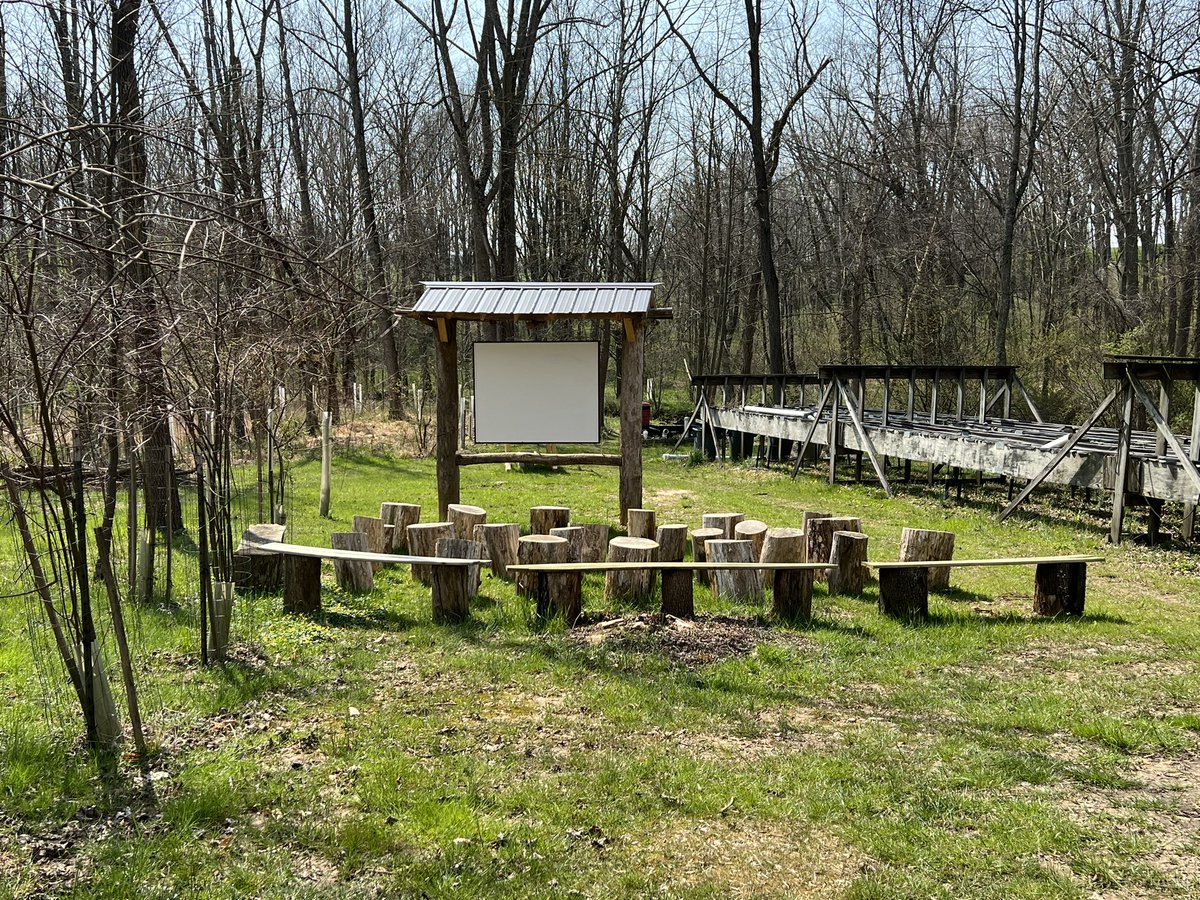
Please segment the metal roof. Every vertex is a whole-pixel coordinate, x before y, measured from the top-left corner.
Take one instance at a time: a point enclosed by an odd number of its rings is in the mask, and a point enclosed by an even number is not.
[[[659,311],[651,309],[651,295],[657,283],[573,283],[505,282],[424,282],[425,292],[407,314],[415,316],[449,316],[466,319],[569,317],[603,319],[634,315],[652,315]]]

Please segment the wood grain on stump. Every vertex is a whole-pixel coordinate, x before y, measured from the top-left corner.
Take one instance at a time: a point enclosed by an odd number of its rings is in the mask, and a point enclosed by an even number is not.
[[[473,534],[473,540],[485,545],[485,558],[490,560],[491,570],[494,576],[506,581],[514,580],[506,567],[518,562],[518,544],[520,536],[520,526],[514,523],[476,524]]]
[[[341,589],[356,593],[370,592],[374,586],[373,570],[370,561],[335,559],[333,560],[336,579]],[[364,532],[354,531],[331,534],[331,545],[332,549],[362,552],[369,552],[368,537]]]
[[[250,592],[276,592],[282,587],[284,556],[259,549],[255,544],[284,541],[285,526],[273,524],[257,524],[248,527],[233,555],[233,582],[238,590]]]
[[[768,529],[765,535],[761,552],[759,558],[760,562],[805,562],[805,536],[803,530],[796,528],[776,527]],[[763,571],[764,587],[774,589],[777,572]],[[808,577],[811,583],[811,572]]]
[[[896,619],[921,621],[928,617],[928,595],[927,568],[921,567],[880,568],[877,573],[879,580],[879,611],[885,615]]]
[[[385,502],[381,504],[380,517],[386,524],[393,526],[389,552],[403,554],[408,553],[408,541],[407,532],[408,526],[419,522],[421,509],[419,505],[404,503]]]
[[[530,509],[531,534],[549,534],[553,528],[566,527],[570,524],[570,511],[568,507],[554,506],[537,506]]]
[[[521,537],[518,548],[518,563],[523,564],[554,563],[568,562],[569,545],[566,539],[546,534],[535,534]],[[517,572],[517,591],[523,596],[531,598],[536,597],[537,573],[525,572]]]
[[[567,526],[560,528],[555,528],[550,531],[551,536],[561,537],[568,541],[569,546],[568,561],[573,562],[582,562],[584,534],[581,526]]]
[[[551,574],[548,585],[552,614],[561,614],[569,627],[575,625],[582,613],[582,571]],[[580,526],[568,526],[563,528],[552,529],[551,536],[563,538],[569,544],[565,562],[582,563],[584,532]]]
[[[591,563],[602,562],[606,560],[610,530],[608,524],[598,523],[584,523],[576,526],[582,528],[583,538],[583,544],[581,561]]]
[[[735,529],[737,524],[744,520],[745,516],[741,513],[722,512],[720,513],[707,513],[702,515],[702,527],[707,528],[719,528],[722,532],[723,539],[730,540],[735,539]]]
[[[662,571],[661,580],[662,614],[675,616],[679,618],[692,618],[694,614],[694,586],[692,572],[684,570]],[[665,562],[679,562],[684,560],[688,542],[688,527],[684,524],[671,524],[657,527],[656,540],[659,546],[658,553],[659,560]]]
[[[481,560],[486,558],[486,547],[480,542],[455,538],[442,538],[436,544],[437,557],[455,559]],[[468,599],[473,599],[478,593],[480,585],[482,564],[456,568],[464,568],[468,573],[467,590]]]
[[[1080,616],[1084,612],[1086,588],[1086,563],[1041,563],[1036,566],[1035,578],[1034,614],[1042,616],[1057,616],[1061,615]]]
[[[387,552],[386,537],[383,519],[375,517],[355,515],[353,519],[352,530],[366,534],[368,542],[368,552],[379,553]],[[381,569],[383,564],[378,562],[370,563],[374,572]]]
[[[760,560],[763,545],[768,527],[767,523],[757,520],[744,520],[736,525],[734,531],[734,539],[750,541],[753,545],[755,561]]]
[[[763,600],[762,582],[759,571],[747,569],[714,570],[716,595],[722,599],[748,601],[757,603]],[[757,562],[753,555],[753,545],[750,541],[717,539],[709,541],[706,547],[710,561],[715,563],[728,562],[748,563]]]
[[[447,508],[447,519],[454,527],[456,537],[463,540],[473,540],[475,526],[486,523],[487,515],[486,511],[480,507],[461,504],[449,504]]]
[[[442,539],[454,537],[453,526],[448,522],[436,522],[432,523],[416,523],[408,527],[408,537],[409,553],[416,556],[435,557],[437,542]],[[412,564],[412,577],[423,584],[430,585],[432,581],[432,568],[424,564]]]
[[[284,583],[283,604],[286,611],[296,613],[312,613],[320,610],[321,606],[320,584],[321,580],[321,559],[313,557],[286,556],[284,567]]]
[[[723,531],[719,528],[708,528],[695,529],[691,533],[693,562],[704,562],[708,560],[707,543],[713,540],[724,539]],[[715,584],[714,572],[705,570],[696,570],[696,580],[711,587]]]
[[[928,530],[905,527],[902,531],[899,555],[899,561],[946,560],[953,558],[955,536],[954,532]],[[944,590],[949,588],[951,567],[933,567],[927,570],[928,588],[934,590]]]
[[[642,602],[652,594],[655,582],[655,571],[650,569],[606,571],[605,597],[607,601],[621,599],[633,602]],[[630,537],[617,537],[610,540],[608,560],[614,562],[652,562],[658,547],[657,542],[650,539]]]
[[[861,595],[866,584],[867,570],[864,565],[868,557],[868,537],[860,533],[845,531],[838,531],[833,534],[833,544],[830,561],[834,567],[828,571],[828,588],[831,595],[851,596],[856,597]]]
[[[806,562],[829,562],[831,557],[834,533],[838,531],[861,532],[861,524],[859,518],[849,517],[826,517],[807,520],[805,527],[806,541]],[[819,581],[828,580],[826,571],[817,570],[814,578]]]

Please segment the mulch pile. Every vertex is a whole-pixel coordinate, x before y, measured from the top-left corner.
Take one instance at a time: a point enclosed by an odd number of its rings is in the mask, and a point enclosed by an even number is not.
[[[729,658],[749,655],[762,643],[775,637],[761,620],[723,616],[698,616],[693,621],[644,612],[636,614],[593,620],[570,631],[570,639],[578,643],[617,652],[658,654],[685,668],[697,668]]]

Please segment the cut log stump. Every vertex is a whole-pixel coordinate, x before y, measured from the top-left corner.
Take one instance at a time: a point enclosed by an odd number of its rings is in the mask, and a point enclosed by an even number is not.
[[[736,525],[734,531],[734,540],[749,540],[753,545],[754,557],[756,561],[760,560],[762,549],[768,529],[768,524],[758,520],[744,520]]]
[[[1087,563],[1041,563],[1036,566],[1035,576],[1034,614],[1041,616],[1079,616],[1083,614],[1085,603]]]
[[[610,530],[608,524],[598,523],[585,523],[577,526],[581,528],[583,533],[583,544],[581,561],[589,563],[605,562],[607,554]]]
[[[273,524],[255,524],[246,530],[233,556],[233,581],[238,591],[255,592],[277,592],[283,585],[284,557],[279,554],[263,551],[256,547],[257,543],[284,541],[285,526]]]
[[[560,563],[568,562],[569,544],[566,539],[546,534],[536,534],[520,537],[518,559],[521,564]],[[537,599],[537,616],[542,619],[548,618],[553,607],[553,598],[550,591],[555,581],[546,573],[519,572],[517,581],[518,591],[524,596]],[[545,588],[544,592],[539,590],[539,583]]]
[[[955,536],[952,532],[928,530],[905,527],[902,531],[899,554],[899,561],[946,560],[953,558]],[[932,590],[945,590],[949,588],[951,567],[932,567],[927,571],[928,587]]]
[[[830,595],[837,595],[857,597],[863,593],[868,574],[864,564],[867,560],[868,544],[868,537],[860,533],[845,531],[834,532],[830,562],[834,567],[828,571],[828,588]]]
[[[473,540],[475,526],[486,523],[487,515],[486,511],[480,507],[461,504],[450,504],[447,508],[447,519],[454,527],[456,537],[462,540]]]
[[[284,608],[287,612],[308,614],[321,610],[321,559],[312,557],[286,556],[284,567],[284,587],[283,602]]]
[[[712,540],[724,539],[723,532],[720,528],[710,527],[696,529],[691,532],[693,562],[704,562],[708,560],[707,543]],[[696,570],[696,579],[702,583],[712,587],[715,581],[713,571]]]
[[[653,540],[655,539],[657,530],[656,511],[648,509],[629,509],[627,513],[627,524],[628,536]]]
[[[811,617],[813,574],[812,570],[783,570],[763,572],[764,583],[772,587],[772,610],[775,617],[785,621],[805,620]],[[765,537],[760,562],[805,562],[805,534],[800,528],[769,528]]]
[[[374,577],[371,563],[366,561],[337,559],[333,560],[336,579],[340,588],[355,593],[363,593],[371,591],[374,586]],[[362,552],[369,552],[367,533],[355,531],[331,534],[331,545],[332,549]]]
[[[511,581],[512,577],[506,567],[518,562],[518,547],[520,535],[520,526],[514,523],[476,524],[473,534],[473,540],[483,544],[486,549],[486,558],[490,560],[491,570],[494,576],[506,581]]]
[[[719,528],[722,532],[723,539],[730,540],[735,540],[735,529],[737,524],[743,521],[745,517],[743,513],[720,512],[722,513],[707,513],[702,515],[702,527],[707,528]]]
[[[436,548],[438,540],[454,537],[453,526],[448,522],[434,522],[409,525],[408,532],[409,551],[411,555],[430,557],[436,556]],[[432,585],[432,567],[424,564],[412,564],[412,577],[422,584]]]
[[[352,527],[353,531],[365,533],[367,537],[369,552],[378,553],[384,553],[388,551],[383,518],[355,515]],[[382,568],[382,563],[375,562],[370,564],[374,572]]]
[[[403,503],[386,502],[381,505],[380,517],[386,524],[394,526],[391,535],[390,552],[400,554],[408,554],[408,526],[419,522],[421,509],[419,505]]]
[[[486,559],[486,548],[482,543],[456,538],[441,538],[436,545],[437,557],[457,559]],[[463,567],[451,567],[464,569],[468,573],[467,586],[467,594],[468,600],[473,599],[478,593],[481,579],[480,575],[482,564]]]
[[[909,621],[924,621],[928,616],[928,594],[927,567],[890,567],[878,569],[879,587],[879,611],[888,617]]]
[[[625,600],[637,603],[645,601],[653,592],[655,583],[655,573],[653,569],[606,571],[605,597],[606,601]],[[610,540],[608,560],[612,562],[652,562],[658,547],[657,542],[650,539],[630,537],[617,537]]]
[[[691,571],[662,571],[661,609],[662,615],[672,615],[678,618],[694,618],[694,585]],[[659,560],[665,562],[679,562],[684,560],[688,541],[688,527],[683,524],[671,524],[657,527],[656,540],[659,546],[658,555]]]
[[[550,597],[552,614],[561,614],[569,627],[575,625],[582,614],[582,572],[552,573],[548,586]],[[552,529],[551,536],[563,538],[569,544],[565,561],[575,563],[582,562],[584,531],[580,526],[568,526],[563,528]]]
[[[805,524],[806,544],[806,561],[823,563],[829,562],[831,557],[834,533],[838,531],[857,532],[861,533],[861,524],[859,518],[849,517],[810,518]],[[814,578],[819,581],[827,580],[827,572],[817,569]]]
[[[537,506],[531,508],[530,513],[531,533],[548,535],[553,528],[566,527],[570,524],[570,511],[568,507],[554,506]]]
[[[744,601],[759,603],[763,601],[763,593],[760,572],[749,569],[738,569],[734,570],[714,570],[716,595],[722,599]],[[757,562],[753,555],[753,544],[749,541],[720,539],[708,541],[706,548],[711,562],[718,563],[729,562],[748,563]]]

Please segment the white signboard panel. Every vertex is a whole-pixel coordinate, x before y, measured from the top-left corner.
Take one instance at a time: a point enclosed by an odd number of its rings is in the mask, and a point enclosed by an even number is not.
[[[474,344],[475,439],[477,443],[599,443],[601,416],[599,392],[599,346],[597,342],[484,342]]]

